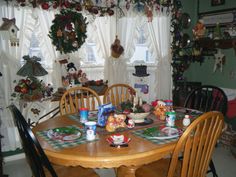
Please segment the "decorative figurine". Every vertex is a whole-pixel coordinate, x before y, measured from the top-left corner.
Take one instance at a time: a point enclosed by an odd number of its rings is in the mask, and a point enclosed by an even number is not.
[[[134,128],[135,124],[134,120],[132,118],[128,118],[128,122],[127,127],[130,129]]]
[[[218,49],[216,54],[214,55],[215,57],[215,62],[213,72],[217,72],[215,71],[219,68],[222,73],[223,70],[223,66],[225,63],[225,56],[223,53],[222,54],[220,49]]]
[[[113,132],[118,128],[122,128],[126,127],[126,122],[125,124],[126,116],[127,115],[121,114],[111,114],[108,118],[106,124],[106,130],[109,132]]]
[[[196,40],[197,39],[204,37],[206,29],[206,28],[202,19],[198,20],[198,21],[196,25],[195,25],[192,31],[193,31],[193,34]]]

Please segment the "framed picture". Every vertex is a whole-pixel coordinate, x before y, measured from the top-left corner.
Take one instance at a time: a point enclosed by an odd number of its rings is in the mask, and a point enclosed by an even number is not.
[[[198,15],[200,20],[201,18],[204,22],[204,25],[207,27],[213,27],[218,23],[222,26],[224,26],[232,24],[236,24],[236,12],[235,8],[233,9],[228,9],[215,11],[200,13]]]
[[[216,6],[225,4],[225,0],[211,0],[211,6]]]

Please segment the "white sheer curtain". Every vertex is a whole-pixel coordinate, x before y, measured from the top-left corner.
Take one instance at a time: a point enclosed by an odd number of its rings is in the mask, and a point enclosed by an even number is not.
[[[48,11],[43,11],[39,9],[23,8],[16,8],[10,5],[6,6],[5,3],[0,2],[0,24],[3,17],[10,19],[15,18],[17,27],[21,30],[18,31],[19,41],[20,45],[17,47],[11,47],[8,40],[4,40],[1,36],[0,45],[0,61],[1,71],[3,75],[0,80],[0,105],[3,109],[1,116],[2,125],[1,126],[1,133],[4,137],[2,140],[2,150],[7,151],[14,150],[21,147],[19,139],[18,133],[14,125],[12,117],[7,107],[12,101],[11,95],[14,91],[15,84],[13,82],[14,80],[18,80],[21,78],[15,74],[19,70],[21,57],[24,55],[28,55],[29,51],[32,34],[34,31],[39,41],[39,46],[45,58],[46,68],[49,73],[44,79],[45,83],[53,83],[54,86],[57,87],[61,86],[60,68],[59,63],[55,62],[56,58],[60,56],[55,50],[51,43],[51,39],[47,36],[51,25],[51,22],[54,17],[54,12]],[[18,105],[18,101],[13,102]]]
[[[16,148],[21,147],[18,134],[9,110],[7,108],[11,101],[11,93],[13,93],[14,87],[13,81],[20,78],[16,75],[16,71],[20,68],[20,60],[22,53],[26,53],[26,49],[29,44],[30,34],[32,33],[31,28],[31,19],[26,17],[30,14],[30,9],[20,9],[10,6],[6,6],[6,4],[0,1],[0,22],[2,25],[2,18],[4,17],[10,19],[15,18],[17,27],[21,30],[18,33],[20,46],[16,47],[11,47],[8,40],[4,40],[1,36],[0,45],[0,68],[3,75],[0,80],[0,106],[3,108],[1,116],[1,123],[2,121],[1,129],[1,133],[4,137],[2,140],[2,150],[4,151],[15,150]]]
[[[44,58],[46,64],[46,68],[49,74],[45,76],[47,77],[44,83],[52,83],[54,87],[55,88],[59,87],[62,85],[61,80],[61,72],[60,65],[57,59],[62,59],[61,56],[60,52],[56,51],[54,45],[53,47],[51,39],[48,36],[52,22],[55,16],[55,13],[58,13],[58,11],[46,11],[39,8],[33,9],[33,11],[36,20],[36,35],[39,40],[39,45]]]
[[[124,49],[124,54],[119,57],[121,58],[116,59],[112,57],[110,57],[108,61],[109,63],[108,68],[107,66],[108,73],[114,73],[114,75],[108,74],[108,76],[113,76],[112,78],[110,77],[110,81],[109,79],[110,84],[121,83],[125,83],[129,84],[128,74],[127,67],[127,63],[133,55],[135,48],[135,42],[138,36],[137,33],[137,27],[140,22],[138,16],[131,11],[129,11],[124,15],[126,16],[119,19],[118,18],[117,28],[118,32],[117,30],[118,38],[119,38]]]
[[[21,147],[20,141],[19,139],[18,132],[15,126],[9,110],[7,107],[10,103],[11,95],[12,92],[10,92],[14,89],[14,85],[13,80],[14,80],[20,77],[17,77],[15,72],[12,72],[19,69],[19,64],[14,58],[3,51],[1,51],[0,54],[0,70],[2,74],[2,77],[0,77],[0,107],[2,108],[0,115],[0,119],[1,123],[0,133],[3,137],[1,141],[2,145],[2,151],[5,151],[14,150],[19,147]]]
[[[115,75],[115,73],[110,71],[109,67],[111,67],[111,62],[110,64],[111,56],[110,58],[111,54],[110,47],[113,42],[114,42],[116,33],[116,18],[113,16],[106,16],[104,17],[100,17],[96,18],[92,25],[92,27],[94,30],[94,40],[96,44],[97,48],[97,53],[98,51],[99,56],[105,60],[104,69],[104,80],[109,80],[110,85]]]
[[[153,18],[152,22],[149,22],[147,26],[148,32],[149,47],[150,51],[154,54],[154,58],[156,58],[157,62],[157,66],[155,74],[155,81],[152,83],[155,84],[155,89],[153,92],[153,98],[164,99],[171,99],[172,97],[172,81],[171,60],[171,55],[170,46],[171,42],[170,25],[171,15],[164,12],[163,13],[159,13]]]

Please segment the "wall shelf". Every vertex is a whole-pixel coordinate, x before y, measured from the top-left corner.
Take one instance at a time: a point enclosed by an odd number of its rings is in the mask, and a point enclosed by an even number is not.
[[[216,40],[208,38],[201,38],[195,41],[195,43],[196,43],[201,47],[205,49],[217,49],[215,48],[225,49],[236,48],[236,38],[226,39],[218,39]]]

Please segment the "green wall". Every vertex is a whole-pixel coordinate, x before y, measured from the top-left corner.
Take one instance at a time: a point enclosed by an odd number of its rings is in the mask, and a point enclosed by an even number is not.
[[[205,57],[205,58],[204,62],[200,65],[199,63],[192,63],[188,70],[185,72],[184,76],[186,77],[187,81],[191,81],[202,82],[202,84],[208,84],[226,88],[236,88],[236,51],[233,50],[235,49],[225,49],[227,50],[222,50],[222,53],[225,54],[226,58],[226,62],[224,66],[223,67],[223,71],[218,70],[215,72],[213,72],[214,64],[214,57]],[[225,0],[225,4],[224,5],[216,6],[211,6],[211,0],[199,0],[199,12],[207,12],[211,11],[227,9],[232,8],[236,8],[236,0]],[[186,32],[190,35],[192,35],[192,31],[191,31],[197,20],[197,13],[198,1],[196,0],[182,0],[183,10],[183,12],[188,12],[192,19],[192,22],[191,26],[188,30],[184,31]]]

